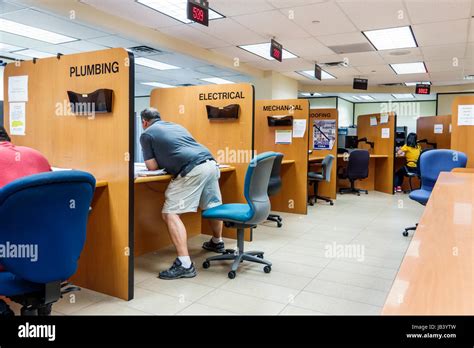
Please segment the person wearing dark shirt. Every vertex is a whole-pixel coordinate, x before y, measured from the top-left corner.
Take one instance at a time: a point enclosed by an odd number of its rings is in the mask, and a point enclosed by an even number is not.
[[[196,270],[189,256],[186,229],[180,217],[181,214],[209,209],[222,204],[222,198],[219,185],[220,172],[219,167],[209,150],[204,146],[198,143],[184,127],[174,123],[162,121],[160,114],[156,109],[151,108],[142,111],[141,116],[144,133],[139,137],[147,170],[164,169],[168,173],[174,176],[165,193],[165,201],[162,212],[162,216],[168,227],[169,234],[177,252],[177,258],[170,269],[160,272],[159,278],[164,279],[191,278],[196,276]],[[225,248],[222,238],[222,221],[209,220],[213,235],[210,241],[203,244],[204,249],[216,252],[224,252]]]

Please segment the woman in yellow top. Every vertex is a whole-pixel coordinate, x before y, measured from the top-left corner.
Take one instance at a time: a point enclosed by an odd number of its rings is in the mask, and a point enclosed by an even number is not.
[[[401,186],[402,186],[404,178],[408,172],[415,173],[418,171],[418,161],[421,151],[421,147],[417,143],[417,137],[416,133],[410,133],[407,137],[406,144],[398,150],[398,155],[401,156],[405,155],[406,159],[406,165],[398,170],[395,174],[394,191],[397,192],[402,192]]]

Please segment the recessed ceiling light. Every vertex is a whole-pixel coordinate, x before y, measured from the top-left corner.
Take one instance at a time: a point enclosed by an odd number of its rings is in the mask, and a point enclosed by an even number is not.
[[[311,79],[316,79],[315,76],[315,71],[313,70],[307,70],[305,71],[300,71],[296,73],[298,73],[301,75],[302,75]],[[321,79],[335,79],[336,77],[330,74],[323,70],[321,72]]]
[[[68,42],[77,41],[77,39],[49,31],[45,30],[22,24],[8,20],[4,19],[0,19],[0,31],[6,32],[17,35],[22,36],[41,41],[47,42],[53,44],[59,44]]]
[[[352,96],[353,99],[358,101],[362,100],[360,97],[356,96]]]
[[[413,63],[408,63],[390,64],[390,65],[397,75],[398,74],[409,74],[422,73],[426,73],[427,71],[424,62],[415,62]]]
[[[183,23],[187,24],[194,23],[187,19],[187,0],[137,0],[137,2],[154,10],[161,13],[173,18]],[[224,18],[224,16],[209,8],[209,20]]]
[[[139,65],[151,68],[158,70],[165,70],[180,69],[182,68],[176,66],[160,62],[146,58],[141,57],[135,59],[135,63]]]
[[[424,84],[431,85],[431,82],[427,81],[428,82],[407,82],[406,81],[405,86],[416,86],[418,84]]]
[[[238,47],[249,52],[266,59],[269,60],[276,60],[270,56],[270,51],[271,43],[260,43],[262,44],[243,45]],[[287,59],[298,58],[297,56],[288,51],[284,49],[283,50],[282,59]]]
[[[157,82],[145,82],[140,84],[144,85],[151,86],[153,87],[164,88],[174,88],[175,86],[170,85]]]
[[[384,50],[393,49],[410,48],[417,47],[417,44],[410,26],[404,26],[406,27],[401,27],[385,29],[373,30],[367,31],[363,31],[363,33],[371,43],[377,50]]]
[[[223,79],[221,78],[213,77],[211,78],[206,78],[200,79],[200,80],[215,84],[234,84],[235,82]]]
[[[364,100],[369,101],[373,101],[376,100],[372,97],[368,95],[362,95],[359,97],[363,99]]]
[[[39,59],[44,58],[55,57],[56,55],[57,54],[53,54],[39,51],[31,49],[27,49],[23,50],[14,52],[16,54],[25,56],[33,58],[37,58]]]
[[[411,94],[409,93],[405,93],[407,94],[392,94],[392,96],[396,99],[414,99],[414,96]]]
[[[20,50],[24,50],[25,48],[20,47],[11,45],[9,44],[4,43],[0,43],[0,51],[5,52],[11,52]]]

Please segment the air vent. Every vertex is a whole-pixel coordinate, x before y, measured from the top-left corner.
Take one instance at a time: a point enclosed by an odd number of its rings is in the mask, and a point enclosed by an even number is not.
[[[333,46],[329,46],[327,47],[335,52],[335,53],[340,54],[356,53],[361,52],[365,52],[374,51],[374,49],[372,45],[368,43],[359,43],[357,44],[343,45]]]
[[[390,87],[401,86],[405,86],[405,84],[403,83],[387,83],[385,84],[379,84],[379,86],[386,86]]]
[[[319,66],[324,67],[348,67],[348,66],[347,62],[343,61],[338,61],[340,62],[334,62],[318,63]]]
[[[142,56],[147,55],[154,55],[163,54],[164,52],[160,50],[152,48],[148,46],[138,46],[134,47],[128,48],[128,50],[133,52],[134,53]]]

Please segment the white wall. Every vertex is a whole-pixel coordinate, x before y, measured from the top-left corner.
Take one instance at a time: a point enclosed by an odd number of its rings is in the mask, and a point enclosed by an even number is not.
[[[438,94],[438,111],[437,115],[451,115],[452,113],[452,104],[455,98],[459,96],[474,96],[474,93],[467,93],[465,94]]]
[[[338,116],[339,123],[339,127],[348,127],[352,125],[353,121],[353,114],[354,108],[353,106],[354,104],[343,99],[339,98],[338,99],[338,110],[339,118]]]
[[[374,103],[355,103],[355,122],[357,125],[357,116],[362,115],[376,113],[381,113],[393,111],[397,113],[397,126],[400,127],[404,126],[408,127],[408,132],[416,132],[416,121],[418,117],[428,116],[432,116],[436,115],[436,101],[425,101],[421,102],[396,102]]]
[[[290,78],[279,73],[270,71],[265,71],[264,76],[253,81],[255,88],[255,96],[256,100],[272,100],[293,99],[297,99],[298,95],[298,81],[294,79]]]
[[[150,107],[150,97],[136,97],[135,100],[135,118],[136,116],[135,123],[135,162],[143,162],[143,158],[142,151],[140,143],[140,136],[143,132],[141,122],[140,116],[140,112],[146,108]]]
[[[310,108],[313,109],[335,108],[336,108],[337,101],[336,103],[336,97],[330,97],[326,98],[311,98],[309,99],[310,103]]]
[[[4,68],[2,65],[0,68],[0,101],[3,101],[4,99],[4,84],[3,80],[4,76]]]

